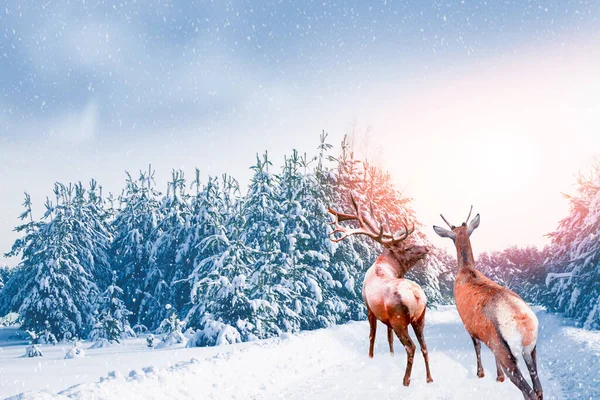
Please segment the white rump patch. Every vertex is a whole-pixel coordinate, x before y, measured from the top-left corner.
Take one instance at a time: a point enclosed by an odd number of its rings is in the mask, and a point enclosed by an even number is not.
[[[538,321],[536,316],[526,303],[521,300],[510,297],[501,300],[496,303],[495,311],[495,315],[498,325],[498,330],[502,337],[507,343],[513,356],[517,357],[523,353],[530,354],[537,342],[537,333]],[[525,347],[523,343],[523,334],[522,329],[514,318],[514,313],[515,309],[519,309],[520,313],[528,315],[535,325],[535,330],[533,340]]]

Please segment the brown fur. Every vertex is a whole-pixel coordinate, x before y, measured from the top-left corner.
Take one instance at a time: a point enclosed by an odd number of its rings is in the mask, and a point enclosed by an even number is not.
[[[370,336],[369,357],[373,357],[374,344],[378,320],[388,326],[388,339],[390,351],[393,355],[393,331],[406,349],[407,355],[407,366],[403,382],[405,386],[409,385],[416,346],[412,341],[408,333],[408,325],[412,326],[419,342],[426,365],[427,382],[432,382],[429,366],[427,349],[423,335],[427,299],[422,290],[416,283],[403,278],[405,273],[421,259],[425,256],[428,250],[422,246],[414,246],[407,249],[403,247],[386,248],[383,253],[376,261],[367,272],[363,285],[363,298],[367,307],[370,326]]]
[[[495,316],[494,307],[501,302],[510,307],[511,317],[516,323],[518,331],[522,336],[522,343],[524,347],[530,345],[537,336],[537,320],[533,320],[530,315],[514,304],[522,300],[517,294],[506,288],[501,286],[484,276],[480,271],[476,270],[467,225],[457,227],[452,227],[457,254],[458,270],[454,286],[454,292],[457,309],[467,331],[471,335],[477,356],[477,376],[483,377],[484,373],[480,357],[480,341],[484,342],[496,356],[497,376],[497,381],[502,382],[504,378],[503,370],[509,378],[522,392],[525,399],[543,399],[543,394],[537,373],[535,349],[529,354],[523,354],[534,385],[533,391],[519,371],[517,361],[505,339],[500,332],[499,324]]]

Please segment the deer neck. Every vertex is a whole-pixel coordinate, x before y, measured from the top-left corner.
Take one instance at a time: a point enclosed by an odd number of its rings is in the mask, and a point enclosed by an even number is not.
[[[375,265],[377,265],[377,275],[386,278],[390,279],[395,278],[403,278],[406,273],[412,266],[407,260],[403,259],[389,249],[385,249],[382,255],[380,255],[376,261]]]
[[[463,268],[475,268],[475,264],[471,245],[469,237],[466,231],[456,235],[455,243],[457,251],[457,258],[459,270]]]

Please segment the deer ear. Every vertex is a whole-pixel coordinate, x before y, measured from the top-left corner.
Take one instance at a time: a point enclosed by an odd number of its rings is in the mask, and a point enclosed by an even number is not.
[[[434,225],[433,228],[436,233],[441,237],[447,237],[452,239],[454,241],[456,236],[455,233],[451,231],[444,228],[440,227]]]
[[[479,226],[480,222],[480,216],[478,213],[473,220],[469,223],[468,230],[468,235],[470,236],[475,229]]]

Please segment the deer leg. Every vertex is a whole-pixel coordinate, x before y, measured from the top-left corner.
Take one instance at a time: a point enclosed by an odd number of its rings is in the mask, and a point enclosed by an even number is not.
[[[425,311],[420,319],[412,323],[412,326],[420,346],[422,354],[424,358],[426,369],[427,383],[433,382],[430,371],[429,364],[429,360],[427,346],[425,342],[424,336],[423,332],[425,323]]]
[[[475,337],[471,336],[474,346],[476,354],[477,362],[477,376],[480,378],[484,377],[484,370],[482,366],[481,357],[480,350],[481,352],[481,341]]]
[[[502,370],[501,364],[499,362],[498,358],[496,358],[497,376],[497,382],[504,382],[505,378],[505,376]]]
[[[387,331],[388,339],[390,352],[392,356],[394,353],[393,341],[394,337],[393,334],[393,330],[391,326],[389,325],[388,324]]]
[[[535,391],[538,400],[543,400],[543,392],[537,371],[536,348],[535,346],[530,354],[524,353],[523,356],[530,375],[532,380],[533,386],[533,390]]]
[[[376,336],[377,324],[377,320],[375,316],[369,308],[368,310],[368,319],[370,327],[370,331],[369,338],[370,342],[369,349],[369,357],[371,358],[373,357],[374,345]]]
[[[505,373],[511,381],[522,393],[525,400],[537,400],[538,398],[522,375],[518,368],[517,362],[514,356],[509,349],[507,345],[499,346],[498,347],[495,355]]]
[[[409,335],[408,331],[407,326],[394,326],[394,331],[405,348],[407,355],[407,365],[405,375],[403,381],[403,386],[409,386],[412,368],[416,346],[412,341]]]

